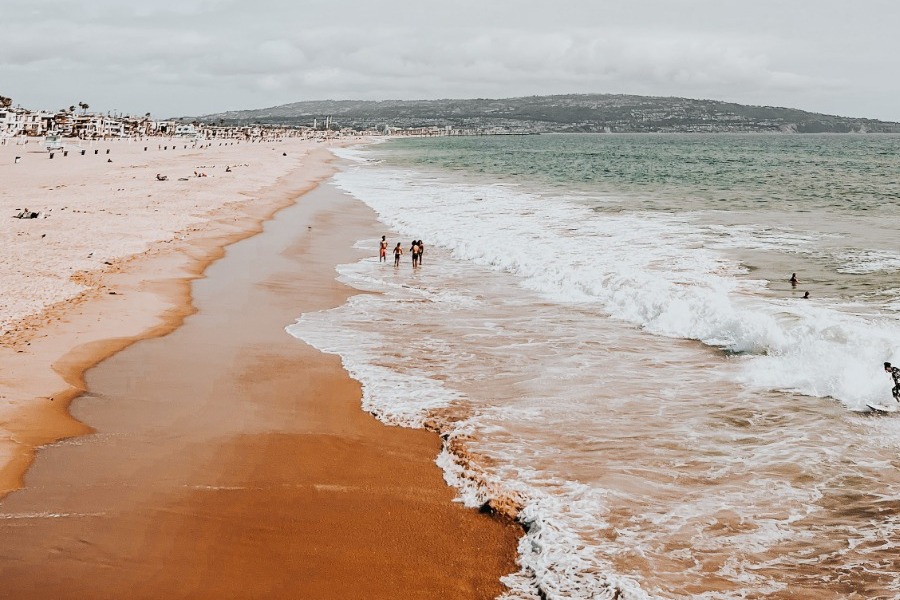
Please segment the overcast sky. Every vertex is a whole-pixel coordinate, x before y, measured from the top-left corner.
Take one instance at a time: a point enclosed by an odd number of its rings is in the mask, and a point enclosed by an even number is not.
[[[204,114],[232,109],[260,108],[303,100],[468,98],[573,93],[624,93],[707,98],[900,121],[900,1],[891,0],[427,0],[2,0],[0,7],[0,93],[27,107],[55,109],[85,101],[94,109],[167,116]]]

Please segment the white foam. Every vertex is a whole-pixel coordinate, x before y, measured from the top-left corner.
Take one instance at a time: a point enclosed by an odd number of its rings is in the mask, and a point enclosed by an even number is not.
[[[335,178],[340,186],[369,204],[389,227],[450,250],[454,257],[518,276],[523,285],[557,302],[594,303],[614,317],[631,322],[659,335],[699,340],[745,356],[746,373],[742,380],[751,385],[821,396],[833,396],[852,408],[885,396],[891,385],[880,373],[880,363],[900,353],[900,321],[893,316],[870,317],[842,312],[840,307],[814,302],[779,302],[757,293],[766,283],[742,278],[743,268],[715,250],[723,245],[721,232],[695,226],[689,217],[660,213],[600,214],[583,203],[544,197],[508,186],[459,183],[401,170],[363,167],[342,172]],[[741,228],[733,235],[783,245],[786,232]],[[806,248],[816,236],[798,236],[793,242]]]
[[[900,254],[881,250],[862,249],[862,250],[844,252],[838,258],[844,262],[843,266],[838,269],[839,273],[853,274],[894,273],[900,271]]]
[[[350,311],[338,309],[303,315],[296,324],[285,328],[288,332],[324,352],[340,355],[345,368],[351,376],[363,384],[363,408],[389,423],[411,427],[421,427],[429,411],[447,406],[460,396],[453,391],[447,389],[438,381],[415,374],[415,364],[411,364],[407,370],[398,369],[391,356],[384,355],[381,337],[375,332],[362,339],[354,329],[335,325],[347,314],[364,315],[356,318],[365,319],[369,313],[365,306],[377,300],[365,295],[358,295],[349,299]]]

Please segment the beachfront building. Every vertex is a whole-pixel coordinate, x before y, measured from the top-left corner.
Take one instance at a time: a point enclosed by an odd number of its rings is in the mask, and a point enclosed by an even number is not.
[[[157,135],[174,135],[178,124],[175,120],[166,120],[164,121],[154,121],[152,127],[153,133]]]
[[[43,111],[37,112],[25,111],[21,114],[22,124],[22,133],[28,136],[36,137],[44,135],[48,130],[48,125],[52,123],[54,113],[44,112]]]
[[[76,125],[74,135],[81,139],[102,139],[107,129],[107,122],[108,118],[102,115],[90,114],[92,115],[83,115],[76,117]]]
[[[233,128],[220,125],[218,126],[201,126],[201,133],[205,139],[228,139],[233,138]]]
[[[22,134],[22,122],[20,118],[19,112],[11,108],[6,108],[4,109],[0,109],[0,137],[13,137]]]
[[[108,137],[112,138],[125,136],[125,125],[123,120],[116,118],[109,119],[109,117],[104,124],[103,135],[104,138]]]
[[[72,113],[61,111],[46,120],[44,126],[46,132],[52,132],[55,134],[67,137],[74,135],[75,117]]]
[[[135,117],[125,117],[121,119],[123,130],[123,135],[126,137],[142,137],[150,134],[151,132],[152,121],[146,116],[141,118]]]
[[[189,137],[196,136],[198,132],[196,126],[193,124],[176,124],[174,134],[177,136],[184,136]]]

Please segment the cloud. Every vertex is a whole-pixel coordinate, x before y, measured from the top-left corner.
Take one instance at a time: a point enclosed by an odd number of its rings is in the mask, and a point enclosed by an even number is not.
[[[47,100],[58,105],[64,92],[141,112],[147,109],[174,114],[271,105],[305,99],[342,98],[372,99],[495,96],[581,92],[622,92],[716,98],[821,108],[823,98],[846,107],[835,111],[853,115],[853,98],[883,94],[885,110],[893,110],[892,94],[900,90],[893,82],[872,83],[867,69],[885,68],[898,48],[893,36],[863,45],[867,33],[846,28],[849,14],[839,3],[822,2],[814,13],[791,5],[774,12],[775,0],[762,0],[750,10],[708,0],[635,0],[631,3],[521,0],[460,1],[438,4],[396,0],[378,2],[258,0],[252,3],[229,0],[96,0],[81,2],[46,0],[7,0],[1,25],[0,80],[5,94],[33,102],[55,87],[40,81],[54,81],[60,97]],[[881,10],[890,11],[893,4],[875,2]],[[878,48],[872,56],[863,54],[868,47]],[[876,16],[866,26],[879,27]]]

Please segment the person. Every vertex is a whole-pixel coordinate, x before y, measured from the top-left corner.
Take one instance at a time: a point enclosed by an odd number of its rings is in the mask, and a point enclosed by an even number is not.
[[[417,268],[418,266],[419,252],[419,248],[417,240],[413,240],[411,243],[410,253],[411,251],[412,264],[413,268]]]
[[[892,396],[896,401],[900,402],[900,368],[896,367],[892,367],[891,362],[884,362],[884,370],[892,376],[895,385],[892,389]]]
[[[806,291],[803,296],[802,299],[810,299],[810,295],[809,291]]]
[[[422,240],[418,240],[418,264],[420,267],[423,263],[424,247]]]
[[[386,253],[388,244],[386,240],[386,236],[383,235],[380,242],[379,258],[379,262],[386,261]]]
[[[798,278],[796,273],[792,273],[792,275],[789,281],[793,287],[796,287],[799,282]]]
[[[403,251],[400,243],[398,242],[394,249],[394,266],[397,267],[399,266],[401,256]]]

